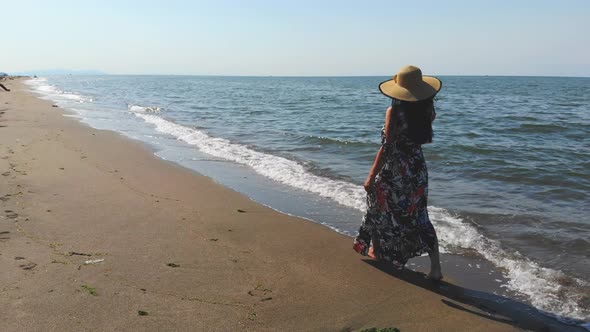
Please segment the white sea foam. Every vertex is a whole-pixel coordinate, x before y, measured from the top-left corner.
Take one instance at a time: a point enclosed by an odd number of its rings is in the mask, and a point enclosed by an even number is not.
[[[500,243],[486,237],[479,233],[475,226],[466,222],[460,218],[452,215],[446,210],[435,207],[429,207],[429,214],[439,237],[441,246],[452,252],[458,249],[473,249],[495,265],[504,269],[503,275],[509,280],[503,287],[526,296],[533,305],[542,310],[562,316],[578,319],[588,319],[580,310],[578,303],[583,295],[575,293],[572,287],[565,287],[559,282],[567,277],[560,271],[542,267],[517,252],[509,253],[502,248]],[[590,285],[579,279],[571,279],[578,287],[586,287]]]
[[[37,92],[54,101],[57,102],[65,100],[70,101],[74,101],[79,103],[92,102],[92,98],[87,97],[74,93],[63,91],[52,85],[48,83],[46,78],[33,78],[25,81],[26,84],[32,87],[33,91]]]
[[[566,277],[561,271],[541,267],[541,266],[516,252],[510,253],[504,250],[498,242],[487,238],[480,233],[475,226],[441,208],[429,207],[431,218],[438,234],[442,251],[455,252],[465,249],[475,250],[488,260],[505,270],[504,274],[508,281],[503,287],[526,296],[534,306],[542,310],[563,316],[584,320],[584,313],[580,312],[577,302],[581,295],[571,291],[558,282]],[[256,151],[242,145],[233,143],[225,139],[212,137],[201,131],[174,123],[156,115],[146,113],[145,108],[137,107],[128,107],[138,117],[155,126],[156,130],[173,136],[182,141],[195,146],[207,154],[249,166],[258,173],[269,178],[292,187],[308,191],[333,200],[343,205],[363,211],[366,207],[363,187],[348,182],[331,179],[315,175],[307,171],[304,166],[292,160]],[[584,286],[584,281],[577,279],[572,280],[580,286]]]
[[[136,105],[128,104],[128,110],[133,111],[131,112],[151,113],[159,113],[164,110],[163,109],[163,108],[156,106],[149,106],[145,107]]]
[[[343,205],[363,210],[365,206],[363,189],[358,186],[348,182],[330,179],[314,175],[309,172],[300,164],[295,161],[281,157],[259,152],[242,145],[232,143],[225,139],[212,137],[200,131],[173,123],[160,117],[142,112],[137,112],[134,114],[147,122],[154,125],[158,131],[175,136],[179,140],[195,146],[207,154],[249,166],[259,173],[275,181],[317,194],[323,197],[329,198]]]

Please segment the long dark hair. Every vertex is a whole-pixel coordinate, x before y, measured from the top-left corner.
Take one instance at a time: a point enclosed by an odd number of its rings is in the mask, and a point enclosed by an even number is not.
[[[435,112],[434,107],[434,97],[431,98],[415,102],[404,101],[395,99],[392,100],[392,106],[397,117],[398,123],[401,120],[400,117],[405,117],[405,121],[408,126],[407,130],[403,134],[410,139],[413,143],[422,144],[431,143],[433,138],[432,120],[433,121]]]

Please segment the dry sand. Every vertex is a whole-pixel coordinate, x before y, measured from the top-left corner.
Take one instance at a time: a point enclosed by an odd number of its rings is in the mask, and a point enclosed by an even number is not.
[[[410,271],[401,275],[383,265],[372,263],[353,252],[351,239],[320,225],[276,212],[187,169],[156,158],[149,148],[110,131],[95,130],[63,115],[64,111],[32,95],[19,80],[3,82],[13,91],[0,93],[0,312],[2,331],[199,331],[267,330],[272,331],[350,331],[373,327],[396,327],[404,331],[516,331],[514,319],[483,311],[469,304],[479,305],[448,282],[437,285]],[[517,325],[536,328],[524,319]]]

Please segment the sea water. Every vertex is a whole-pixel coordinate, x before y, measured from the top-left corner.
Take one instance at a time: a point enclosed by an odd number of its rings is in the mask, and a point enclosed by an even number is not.
[[[587,320],[590,316],[590,112],[590,78],[526,77],[454,77],[441,77],[444,85],[436,100],[437,119],[434,123],[434,142],[424,146],[430,178],[429,212],[444,252],[465,255],[476,255],[489,261],[503,273],[506,281],[503,287],[522,296],[535,307],[561,316]],[[363,183],[380,146],[380,132],[390,100],[379,93],[377,85],[387,77],[217,77],[191,76],[106,76],[54,76],[27,81],[32,89],[73,112],[73,116],[96,128],[112,130],[149,144],[160,157],[186,166],[275,209],[316,221],[345,234],[354,235],[360,223],[365,205]]]

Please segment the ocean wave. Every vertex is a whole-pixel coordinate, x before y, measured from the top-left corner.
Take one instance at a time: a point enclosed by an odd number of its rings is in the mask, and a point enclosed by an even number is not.
[[[145,106],[147,107],[130,104],[128,104],[128,110],[133,112],[152,113],[158,113],[163,112],[164,108],[156,106]]]
[[[564,126],[557,124],[533,123],[526,122],[528,123],[523,123],[518,127],[514,128],[510,128],[509,131],[513,133],[515,132],[528,133],[538,134],[557,133],[563,132],[568,130],[568,128]]]
[[[93,100],[92,98],[78,94],[70,92],[63,91],[59,89],[55,86],[48,83],[46,78],[32,78],[24,82],[28,85],[34,90],[32,91],[39,93],[52,100],[56,102],[64,101],[74,101],[79,103],[92,102]]]
[[[516,252],[508,252],[502,248],[499,242],[488,238],[482,235],[475,226],[466,222],[460,217],[451,215],[448,211],[435,207],[429,207],[429,214],[438,234],[441,246],[451,252],[455,252],[459,249],[474,249],[483,257],[504,270],[503,274],[509,280],[503,287],[515,292],[526,296],[533,306],[544,311],[561,316],[561,320],[570,323],[565,317],[577,319],[587,319],[590,313],[583,311],[580,304],[585,300],[584,295],[576,290],[589,288],[590,284],[582,280],[568,277],[561,271],[545,268]]]
[[[508,281],[503,287],[527,297],[534,306],[544,311],[561,316],[577,319],[588,318],[588,314],[578,305],[584,301],[583,295],[574,290],[590,287],[584,280],[566,277],[561,271],[545,268],[516,252],[508,252],[501,247],[500,243],[482,235],[474,225],[450,213],[444,209],[431,206],[429,210],[432,221],[437,230],[442,250],[446,252],[460,252],[466,249],[476,251],[482,256],[504,270],[504,274]],[[149,124],[154,125],[156,130],[175,137],[179,140],[195,146],[207,154],[249,166],[260,174],[281,183],[331,199],[345,206],[364,211],[366,207],[363,187],[348,182],[336,180],[311,174],[305,167],[292,160],[259,152],[221,138],[212,137],[201,131],[180,125],[155,115],[139,111],[134,114]],[[564,285],[564,280],[569,280]]]
[[[281,157],[259,152],[238,144],[234,144],[225,139],[212,137],[200,131],[176,124],[157,116],[140,112],[135,112],[136,116],[155,126],[158,131],[174,136],[179,140],[198,147],[202,151],[210,155],[249,166],[257,172],[275,181],[329,198],[343,205],[361,210],[365,208],[364,190],[360,187],[348,182],[330,179],[309,173],[304,166],[294,161]]]
[[[374,141],[372,142],[369,141],[365,142],[361,141],[353,140],[340,139],[322,136],[314,136],[310,135],[304,137],[304,141],[309,144],[322,145],[326,145],[349,146],[374,146],[376,145]]]

